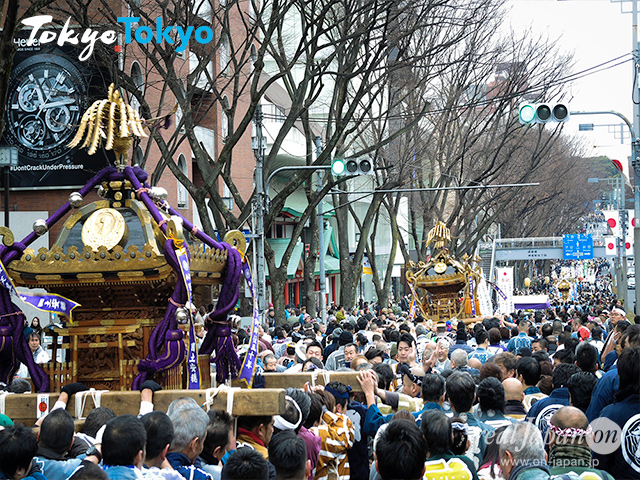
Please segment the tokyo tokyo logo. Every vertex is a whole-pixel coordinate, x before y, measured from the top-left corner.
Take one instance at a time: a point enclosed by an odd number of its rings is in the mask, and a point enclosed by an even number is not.
[[[214,37],[212,28],[206,25],[197,27],[176,25],[170,26],[165,26],[161,17],[156,17],[154,26],[142,25],[135,26],[140,22],[140,17],[117,17],[117,22],[124,26],[124,44],[129,44],[134,41],[141,44],[151,43],[177,45],[176,52],[180,53],[185,51],[191,38],[202,45],[212,42]],[[67,20],[61,29],[41,29],[54,20],[51,15],[41,15],[27,18],[21,21],[25,25],[32,28],[25,45],[29,47],[37,43],[41,44],[74,45],[85,45],[78,58],[81,61],[86,61],[92,54],[98,41],[106,45],[111,45],[117,43],[118,35],[115,30],[96,30],[88,28],[78,32],[70,27],[71,19]],[[114,45],[114,51],[120,52],[120,45]]]

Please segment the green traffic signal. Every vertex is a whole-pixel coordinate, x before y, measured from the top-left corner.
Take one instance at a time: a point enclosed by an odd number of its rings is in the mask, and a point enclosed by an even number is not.
[[[519,106],[518,114],[520,124],[527,124],[557,122],[563,123],[568,121],[570,117],[569,106],[566,104],[560,103],[556,104],[540,103],[524,103]]]
[[[525,104],[520,107],[519,111],[519,115],[520,123],[527,124],[532,122],[535,118],[535,109],[533,105]]]
[[[331,166],[331,170],[333,174],[334,175],[338,176],[344,174],[346,168],[345,161],[342,159],[334,159]]]

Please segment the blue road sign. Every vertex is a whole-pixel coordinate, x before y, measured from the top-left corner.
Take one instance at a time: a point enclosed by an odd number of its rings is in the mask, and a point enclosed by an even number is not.
[[[577,260],[590,259],[594,258],[593,249],[593,239],[591,234],[569,234],[563,236],[563,258]]]

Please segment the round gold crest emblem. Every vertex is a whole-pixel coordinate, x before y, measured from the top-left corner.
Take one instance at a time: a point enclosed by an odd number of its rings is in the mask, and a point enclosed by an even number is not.
[[[434,265],[434,271],[439,274],[443,274],[447,269],[447,265],[444,263],[440,262]]]
[[[125,220],[120,212],[111,208],[106,208],[93,212],[85,222],[82,229],[81,237],[84,244],[91,247],[96,252],[100,246],[105,246],[109,251],[117,245],[126,243],[128,230]]]

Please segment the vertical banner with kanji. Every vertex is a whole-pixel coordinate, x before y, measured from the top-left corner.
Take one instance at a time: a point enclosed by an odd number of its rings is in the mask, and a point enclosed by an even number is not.
[[[188,371],[188,389],[199,389],[201,384],[200,379],[200,373],[198,364],[197,347],[195,339],[195,331],[191,309],[192,303],[192,288],[189,259],[185,246],[180,246],[176,251],[177,256],[182,276],[187,292],[187,308],[189,316],[190,327],[189,340],[189,345],[187,361]]]
[[[514,310],[513,296],[514,282],[514,276],[513,267],[500,267],[496,269],[496,282],[497,286],[504,296],[498,296],[498,309],[500,314],[511,314]]]
[[[489,289],[484,277],[483,275],[478,285],[477,296],[479,302],[480,310],[480,314],[484,316],[488,316],[493,314],[492,302]]]
[[[243,273],[253,299],[253,318],[250,341],[248,349],[240,371],[239,378],[247,383],[247,387],[251,388],[256,367],[256,363],[258,352],[260,318],[258,305],[250,267],[248,261],[245,256],[243,267]]]

